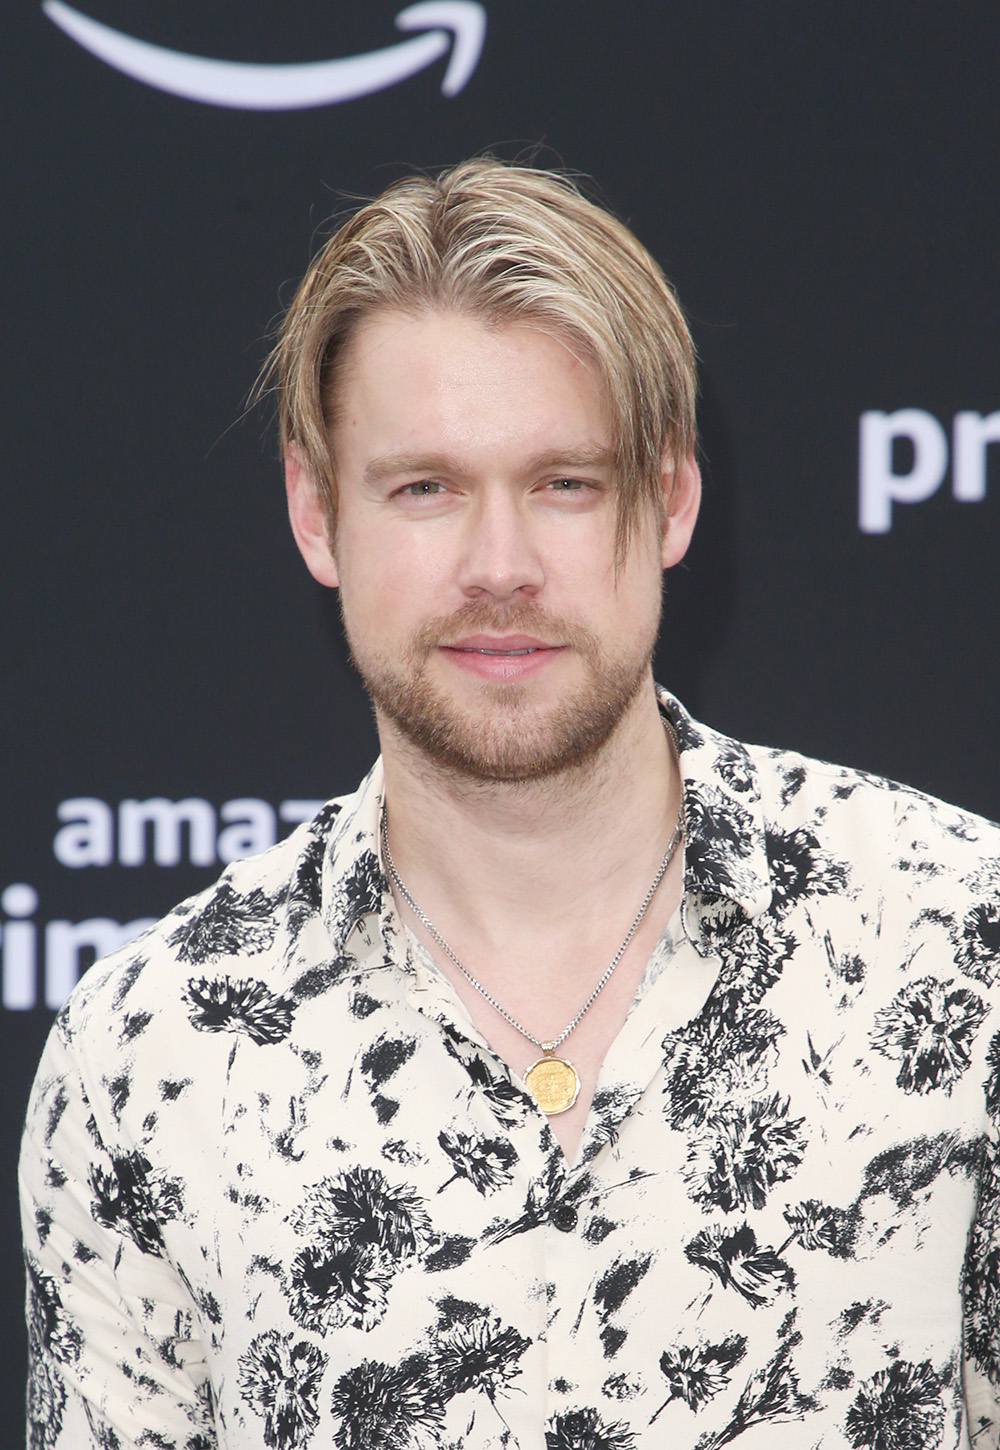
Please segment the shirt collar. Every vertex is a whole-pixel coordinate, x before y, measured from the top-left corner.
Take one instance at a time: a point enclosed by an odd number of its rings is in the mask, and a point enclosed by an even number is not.
[[[384,771],[380,756],[353,796],[329,803],[313,823],[326,838],[322,872],[322,915],[336,953],[341,954],[350,935],[366,916],[379,913],[388,894],[388,885],[382,868],[379,834],[379,824],[384,788]]]
[[[675,697],[657,685],[657,700],[677,744],[682,779],[685,865],[685,900],[693,905],[696,917],[721,898],[754,919],[770,907],[772,893],[758,774],[745,746],[694,721]],[[337,954],[341,953],[349,936],[365,916],[381,912],[389,890],[381,863],[379,823],[385,778],[380,757],[352,797],[326,805],[312,826],[318,841],[326,836],[322,873],[323,917]]]
[[[673,695],[657,685],[657,700],[676,740],[682,781],[685,852],[685,899],[699,898],[705,905],[720,898],[739,907],[751,920],[766,911],[771,904],[772,890],[759,779],[752,757],[744,745],[695,721]]]

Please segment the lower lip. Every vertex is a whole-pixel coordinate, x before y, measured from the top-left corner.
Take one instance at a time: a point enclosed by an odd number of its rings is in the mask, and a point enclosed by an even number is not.
[[[443,647],[441,653],[465,671],[483,679],[503,682],[523,680],[536,674],[562,654],[562,647],[537,649],[526,653],[493,654],[475,650],[465,650]]]

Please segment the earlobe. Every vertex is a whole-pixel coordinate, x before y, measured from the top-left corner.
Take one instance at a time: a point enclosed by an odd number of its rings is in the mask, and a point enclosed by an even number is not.
[[[664,520],[661,550],[662,566],[666,569],[678,564],[686,553],[689,546],[698,514],[701,496],[701,484],[700,471],[693,455],[687,455],[678,465],[665,459],[661,479],[664,495]]]
[[[319,583],[329,587],[337,587],[339,583],[338,569],[329,542],[327,516],[321,498],[319,488],[297,445],[291,444],[284,459],[286,491],[290,523],[297,546],[311,574]]]

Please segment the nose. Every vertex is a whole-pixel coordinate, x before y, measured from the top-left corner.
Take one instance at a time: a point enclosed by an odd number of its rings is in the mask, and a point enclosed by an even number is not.
[[[536,594],[544,582],[544,571],[541,553],[531,525],[530,512],[523,500],[503,489],[483,491],[468,511],[458,581],[463,591],[471,597],[485,594],[499,600],[507,600],[527,594]]]

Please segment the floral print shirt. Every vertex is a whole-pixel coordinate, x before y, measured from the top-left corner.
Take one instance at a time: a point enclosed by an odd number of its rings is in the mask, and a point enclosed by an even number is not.
[[[377,832],[381,771],[265,855],[233,865],[216,885],[84,977],[55,1025],[33,1092],[21,1166],[30,1334],[29,1444],[38,1449],[427,1450],[689,1450],[919,1450],[997,1447],[1000,1433],[1000,830],[896,785],[785,753],[742,746],[694,723],[661,691],[679,746],[684,785],[685,893],[603,1067],[576,1162],[568,1163],[522,1083],[480,1038],[446,978],[406,935],[381,870]]]

